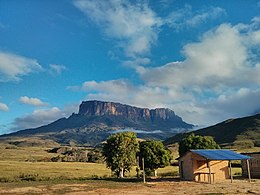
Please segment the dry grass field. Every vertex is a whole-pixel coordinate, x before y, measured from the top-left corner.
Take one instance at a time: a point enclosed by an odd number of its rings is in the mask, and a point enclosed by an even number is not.
[[[32,181],[40,181],[63,180],[79,180],[94,179],[102,177],[104,178],[111,177],[111,171],[106,168],[105,164],[92,163],[80,162],[40,162],[40,160],[49,157],[57,156],[59,154],[48,153],[47,148],[33,147],[12,147],[1,144],[0,147],[0,182],[10,182],[31,180]],[[170,166],[158,170],[158,174],[163,176],[167,175],[176,174],[179,168]],[[128,174],[128,176],[133,177],[136,175],[135,168]]]
[[[40,162],[41,158],[52,157],[58,154],[47,153],[47,148],[35,147],[14,147],[4,144],[0,144],[0,194],[260,194],[260,180],[254,180],[250,184],[247,180],[235,179],[232,184],[228,181],[212,184],[181,181],[175,176],[178,171],[178,167],[169,166],[158,170],[159,179],[148,179],[147,183],[143,184],[141,180],[135,179],[135,168],[128,174],[128,178],[119,181],[111,176],[111,171],[103,164],[79,162]],[[239,168],[233,168],[233,174],[238,175],[242,172]]]
[[[6,161],[0,161],[0,182],[11,182],[23,180],[41,181],[56,180],[79,180],[94,179],[102,177],[104,178],[111,177],[111,171],[106,168],[105,164],[90,163],[78,162],[28,162]],[[161,176],[175,174],[176,176],[177,167],[170,166],[158,170],[158,175]],[[127,176],[135,177],[135,167]]]
[[[181,181],[177,179],[163,179],[159,180],[151,180],[144,184],[140,182],[134,182],[125,180],[124,182],[104,180],[69,181],[49,182],[31,182],[9,183],[0,183],[0,194],[69,194],[76,194],[80,195],[87,194],[111,195],[117,194],[132,195],[145,194],[149,195],[164,194],[177,194],[181,195],[185,194],[204,195],[213,195],[236,194],[260,194],[260,181],[256,180],[251,183],[245,180],[235,180],[231,185],[230,181],[224,181],[226,182],[212,184],[195,182]]]
[[[53,180],[76,179],[81,179],[95,177],[104,177],[110,176],[110,170],[106,168],[104,164],[87,163],[73,162],[28,162],[6,161],[0,161],[0,181],[7,181],[26,180]]]

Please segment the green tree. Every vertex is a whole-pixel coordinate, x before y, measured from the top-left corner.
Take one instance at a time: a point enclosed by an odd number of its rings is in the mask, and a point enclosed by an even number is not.
[[[140,142],[139,163],[142,168],[141,164],[143,158],[144,160],[145,167],[145,171],[147,174],[151,174],[153,171],[156,177],[156,171],[158,168],[162,168],[170,164],[171,156],[171,152],[167,149],[166,149],[161,141],[150,140],[146,141]]]
[[[136,164],[136,154],[138,151],[139,147],[138,142],[136,136],[136,134],[132,132],[122,132],[110,136],[107,140],[105,144],[103,146],[103,155],[105,156],[105,160],[108,168],[110,168],[117,176],[118,177],[124,177],[125,172],[130,171],[131,167]]]
[[[202,136],[196,135],[193,133],[184,138],[179,142],[179,155],[181,156],[191,149],[220,149],[220,146],[214,141],[213,137],[209,136]]]

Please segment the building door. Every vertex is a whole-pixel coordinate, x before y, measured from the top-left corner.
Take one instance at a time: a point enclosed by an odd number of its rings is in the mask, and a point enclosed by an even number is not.
[[[184,175],[183,166],[183,161],[181,161],[180,164],[180,176],[183,180],[184,179]]]

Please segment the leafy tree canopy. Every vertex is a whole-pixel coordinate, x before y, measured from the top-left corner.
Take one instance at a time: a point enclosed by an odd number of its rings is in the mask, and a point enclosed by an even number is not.
[[[105,160],[108,168],[109,168],[119,177],[124,177],[125,172],[130,171],[131,167],[136,164],[136,152],[137,154],[139,148],[138,143],[136,136],[136,134],[132,132],[122,132],[110,136],[107,140],[103,147],[103,155],[105,156]]]
[[[185,153],[191,149],[220,149],[220,146],[214,141],[213,137],[209,136],[202,136],[196,135],[193,133],[188,136],[182,139],[179,143],[179,155],[181,156],[185,154]]]
[[[170,164],[171,156],[171,152],[167,149],[166,149],[161,141],[149,140],[148,141],[144,141],[140,143],[140,150],[139,155],[140,159],[144,158],[145,170],[148,173],[154,172],[156,169],[164,167]],[[139,163],[141,164],[141,159]]]

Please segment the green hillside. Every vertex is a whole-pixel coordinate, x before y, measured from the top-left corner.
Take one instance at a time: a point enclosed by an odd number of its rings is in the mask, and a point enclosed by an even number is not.
[[[260,114],[257,114],[257,115],[241,118],[234,119],[230,119],[216,125],[201,129],[192,132],[197,135],[210,136],[214,137],[215,141],[219,144],[223,146],[232,146],[238,148],[248,148],[256,146],[260,147]],[[167,145],[175,143],[179,141],[184,137],[191,133],[191,132],[188,133],[178,134],[172,137],[167,139],[163,142]]]

